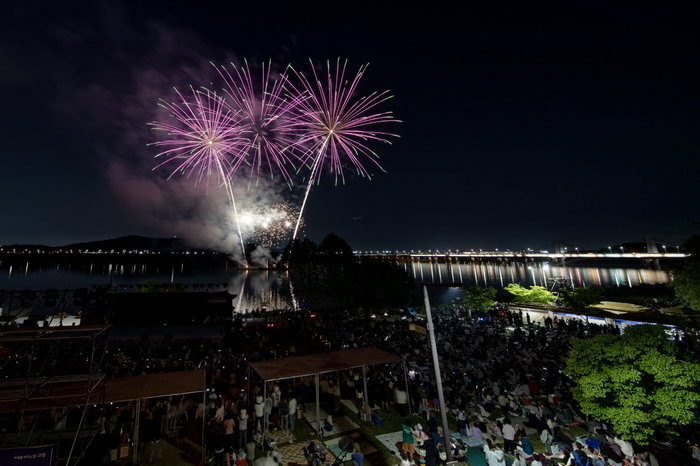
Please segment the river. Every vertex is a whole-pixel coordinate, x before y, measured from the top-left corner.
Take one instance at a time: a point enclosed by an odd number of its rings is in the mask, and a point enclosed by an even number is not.
[[[282,308],[288,306],[280,292],[283,282],[279,271],[254,269],[245,270],[228,266],[201,266],[193,262],[183,262],[174,266],[160,266],[145,262],[66,265],[15,261],[11,264],[0,262],[0,290],[22,290],[73,289],[112,284],[118,289],[131,289],[134,285],[147,281],[182,283],[200,291],[228,289],[230,293],[239,295],[237,309]],[[590,285],[606,287],[630,287],[641,284],[656,284],[669,282],[669,277],[666,271],[618,264],[602,265],[556,265],[545,262],[526,263],[482,263],[468,262],[438,263],[427,261],[399,264],[419,283],[433,284],[456,281],[466,287],[473,285],[490,286],[500,290],[510,283],[518,283],[524,286],[536,285],[550,287],[555,279],[565,279],[568,286],[579,287]],[[439,291],[435,289],[430,294],[437,300],[448,300],[457,298],[454,291]]]

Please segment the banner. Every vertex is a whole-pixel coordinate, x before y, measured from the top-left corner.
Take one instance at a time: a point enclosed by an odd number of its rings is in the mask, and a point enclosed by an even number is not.
[[[53,446],[39,446],[35,447],[26,447],[0,450],[0,466],[51,466],[52,458],[52,452]]]

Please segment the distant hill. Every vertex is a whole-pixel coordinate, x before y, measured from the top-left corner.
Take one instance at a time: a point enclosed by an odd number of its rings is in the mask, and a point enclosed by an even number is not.
[[[147,251],[168,253],[175,252],[191,251],[195,249],[189,246],[184,238],[153,238],[134,235],[130,235],[113,239],[77,243],[54,247],[45,245],[25,244],[18,244],[2,246],[5,250],[34,251],[38,250],[49,251],[67,250],[98,251]],[[204,250],[201,248],[195,248],[198,250]]]

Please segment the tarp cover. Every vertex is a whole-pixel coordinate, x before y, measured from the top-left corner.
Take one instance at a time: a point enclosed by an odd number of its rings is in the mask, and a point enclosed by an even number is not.
[[[159,397],[200,392],[204,392],[206,388],[206,380],[205,369],[194,370],[128,377],[111,378],[107,380],[105,390],[104,402],[120,402],[138,399]]]
[[[402,358],[373,347],[364,347],[360,348],[326,353],[319,353],[310,355],[289,357],[278,359],[250,363],[251,368],[265,380],[278,380],[311,375],[339,370],[347,369],[369,365],[397,362],[402,362]]]
[[[205,369],[148,375],[103,379],[103,375],[90,377],[86,376],[52,377],[48,379],[30,380],[27,386],[24,381],[15,381],[0,384],[0,412],[6,412],[18,409],[32,410],[68,407],[85,404],[87,391],[91,388],[90,404],[117,402],[199,392],[203,392],[206,388]]]

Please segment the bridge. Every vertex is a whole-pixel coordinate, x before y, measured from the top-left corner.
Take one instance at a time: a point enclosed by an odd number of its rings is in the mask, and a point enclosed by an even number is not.
[[[639,260],[678,259],[688,257],[685,253],[676,252],[650,253],[615,253],[611,252],[607,253],[579,252],[556,253],[529,251],[494,251],[465,252],[461,251],[429,251],[425,252],[417,251],[356,251],[355,255],[359,257],[378,257],[391,260],[402,261],[438,260],[443,259],[448,261],[452,259],[485,261],[492,260],[521,261],[583,259],[634,259]]]
[[[450,262],[454,260],[484,262],[494,261],[501,262],[529,262],[540,261],[563,262],[570,260],[637,260],[658,262],[659,260],[668,259],[675,260],[688,257],[686,253],[680,252],[680,245],[656,239],[648,234],[644,239],[629,243],[624,243],[593,251],[579,251],[578,247],[560,240],[556,240],[536,250],[531,249],[515,251],[496,249],[492,251],[476,250],[464,251],[459,250],[437,251],[356,251],[355,255],[359,257],[374,257],[397,261],[425,261]]]

